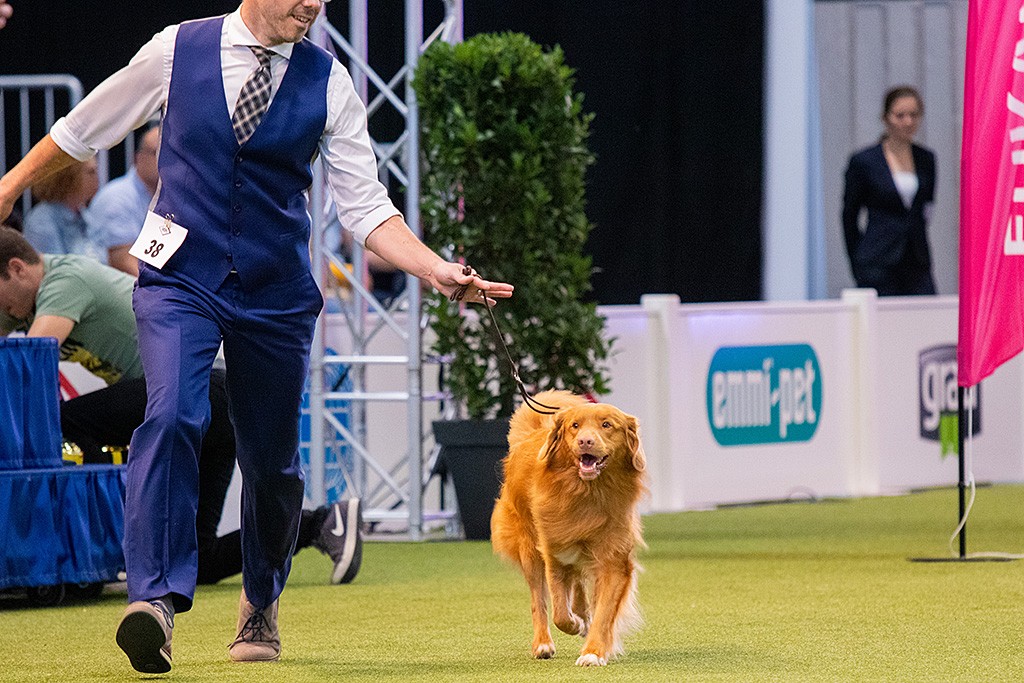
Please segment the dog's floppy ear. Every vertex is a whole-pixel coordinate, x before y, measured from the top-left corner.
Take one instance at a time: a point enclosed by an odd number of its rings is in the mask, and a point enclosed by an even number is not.
[[[563,423],[563,414],[556,414],[554,417],[554,424],[550,432],[548,440],[541,448],[538,453],[538,460],[541,462],[546,462],[555,455],[562,437]]]
[[[631,456],[632,464],[637,471],[641,471],[645,470],[646,464],[646,459],[644,451],[639,435],[639,421],[634,416],[627,416],[627,426],[626,433],[628,446]]]

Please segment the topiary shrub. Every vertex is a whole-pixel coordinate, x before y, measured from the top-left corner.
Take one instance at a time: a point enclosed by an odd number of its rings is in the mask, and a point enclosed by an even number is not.
[[[431,247],[454,258],[462,258],[486,278],[515,284],[514,298],[501,301],[492,309],[525,381],[532,391],[555,388],[598,393],[607,392],[606,361],[612,342],[604,337],[604,321],[593,303],[582,302],[591,285],[592,261],[582,250],[592,227],[584,214],[585,171],[594,159],[586,145],[591,115],[582,112],[583,95],[573,92],[573,70],[565,64],[560,48],[545,51],[522,33],[481,34],[457,45],[435,42],[420,59],[414,82],[419,107],[424,160],[421,186],[424,239]],[[510,416],[516,405],[517,390],[493,325],[482,306],[473,304],[465,313],[436,292],[426,297],[426,306],[437,337],[431,352],[452,357],[445,382],[455,398],[474,419]]]

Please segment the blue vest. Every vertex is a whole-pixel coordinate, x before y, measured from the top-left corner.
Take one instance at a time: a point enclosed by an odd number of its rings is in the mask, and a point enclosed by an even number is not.
[[[289,66],[271,104],[251,138],[239,147],[227,108],[220,65],[222,17],[182,23],[178,31],[159,156],[160,192],[154,211],[160,215],[173,214],[175,222],[190,230],[184,243],[161,271],[181,274],[215,292],[233,268],[245,289],[290,280],[308,272],[310,224],[304,191],[312,184],[311,163],[326,124],[326,91],[333,58],[305,39],[294,46]]]

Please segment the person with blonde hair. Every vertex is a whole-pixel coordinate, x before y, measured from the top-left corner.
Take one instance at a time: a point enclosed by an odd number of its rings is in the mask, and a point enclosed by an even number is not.
[[[88,205],[99,188],[97,165],[94,158],[81,162],[76,162],[33,185],[32,192],[38,203],[29,210],[24,219],[24,235],[31,245],[40,252],[51,254],[79,254],[94,258],[102,263],[107,263],[106,250],[91,237],[85,212]]]

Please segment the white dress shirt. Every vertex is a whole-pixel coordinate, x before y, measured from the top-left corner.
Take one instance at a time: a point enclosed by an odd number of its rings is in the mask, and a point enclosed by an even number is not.
[[[178,25],[165,28],[145,44],[127,65],[100,84],[67,115],[55,123],[49,133],[57,145],[75,159],[86,160],[100,150],[112,147],[163,109],[167,103]],[[328,186],[339,211],[340,222],[363,244],[371,231],[392,216],[401,215],[391,202],[377,175],[377,166],[367,133],[365,108],[356,93],[349,72],[334,60],[327,85],[327,118],[324,132],[319,142],[319,152],[326,164]],[[259,63],[248,46],[260,45],[236,10],[225,18],[221,38],[221,59],[224,90],[228,112],[232,115],[241,87]],[[294,44],[286,43],[271,48],[272,101],[287,69]]]

